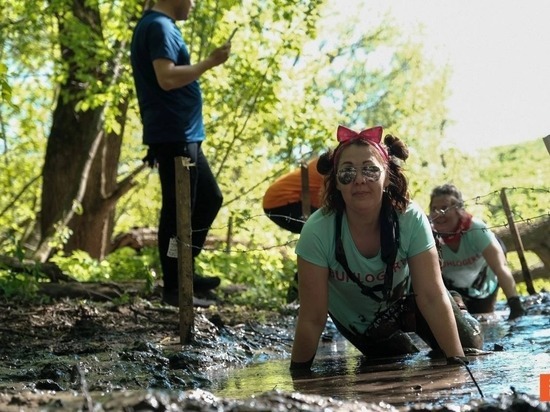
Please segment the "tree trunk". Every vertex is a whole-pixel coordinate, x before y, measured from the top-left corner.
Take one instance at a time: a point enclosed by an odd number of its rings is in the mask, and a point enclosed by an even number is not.
[[[65,80],[61,85],[54,114],[44,162],[40,220],[40,245],[34,256],[42,261],[46,260],[50,252],[48,241],[59,227],[65,227],[74,215],[76,209],[82,201],[88,181],[89,171],[102,138],[104,105],[93,107],[80,111],[78,107],[86,97],[86,90],[91,79],[101,79],[105,77],[99,69],[100,65],[89,63],[101,61],[93,44],[101,40],[101,22],[97,6],[87,6],[84,0],[73,0],[72,10],[64,10],[59,15],[59,39],[61,53],[68,68]],[[76,27],[88,29],[91,42],[87,42],[78,49],[69,32]]]
[[[539,257],[545,267],[546,271],[550,273],[550,217],[548,217],[531,222],[521,222],[516,225],[522,241],[523,247],[525,251],[531,251]],[[516,249],[511,233],[508,227],[494,229],[494,233],[501,238],[508,251],[515,251]]]
[[[117,171],[124,131],[124,126],[119,133],[111,132],[102,139],[90,171],[84,196],[82,200],[83,213],[74,216],[69,224],[72,234],[64,248],[67,253],[76,250],[84,250],[92,257],[100,260],[104,258],[110,246],[114,223],[114,215],[116,203],[120,196],[128,190],[132,185],[122,188],[117,185]],[[127,98],[119,106],[120,111],[119,124],[124,125],[128,106]]]
[[[104,41],[100,16],[97,3],[84,0],[72,0],[72,10],[64,10],[59,15],[59,35],[60,49],[68,68],[66,80],[60,85],[60,90],[47,147],[43,171],[42,208],[40,215],[40,239],[34,258],[44,262],[52,251],[48,241],[58,229],[68,228],[72,232],[64,246],[64,251],[83,250],[95,258],[102,259],[110,248],[114,221],[114,212],[117,200],[133,186],[133,178],[143,167],[139,168],[117,184],[117,171],[129,100],[131,96],[126,92],[112,96],[119,114],[116,119],[120,126],[120,132],[104,133],[104,110],[111,102],[93,98],[96,94],[109,95],[111,86],[120,80],[123,63],[127,57],[127,43],[118,40],[108,47]],[[86,32],[89,38],[76,40],[71,33],[76,28]]]

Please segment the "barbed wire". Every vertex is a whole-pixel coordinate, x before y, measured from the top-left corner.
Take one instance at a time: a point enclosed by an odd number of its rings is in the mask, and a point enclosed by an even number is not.
[[[482,206],[494,206],[489,203],[480,203],[478,199],[489,197],[493,197],[498,194],[500,201],[500,194],[501,190],[495,190],[484,195],[476,196],[468,200],[464,201],[465,205],[471,203],[469,202],[475,201],[474,204]],[[550,193],[550,188],[522,187],[505,187],[502,189],[509,190],[518,190],[538,192],[545,193]],[[305,223],[305,220],[292,218],[286,215],[282,215],[270,214],[274,217],[284,218],[290,221],[296,222]],[[224,225],[226,226],[213,227],[206,229],[202,229],[198,231],[221,230],[228,229],[228,225]],[[258,215],[246,216],[246,221],[253,219],[266,217],[265,213]],[[528,218],[524,218],[518,215],[519,217],[516,223],[527,221],[538,218],[539,216]],[[499,227],[506,226],[507,223],[499,225],[493,227]],[[242,219],[238,217],[235,219],[240,220]],[[547,214],[544,214],[540,216],[547,216]]]
[[[550,188],[530,187],[503,187],[502,189],[493,191],[487,194],[481,196],[477,196],[464,202],[464,208],[472,207],[472,205],[484,207],[493,215],[493,220],[495,220],[496,216],[501,212],[506,214],[507,212],[503,210],[494,210],[498,208],[502,209],[502,199],[501,195],[503,190],[507,198],[509,194],[513,198],[514,192],[521,191],[523,194],[532,192],[539,193],[550,193]],[[529,223],[532,218],[523,216],[521,212],[516,208],[508,211],[511,215],[514,222],[525,222]],[[509,225],[507,223],[491,226],[490,228],[497,228]],[[490,201],[481,201],[482,198],[485,199],[489,197]]]
[[[299,238],[296,238],[280,244],[265,246],[246,247],[246,249],[231,248],[227,249],[227,247],[219,248],[205,246],[201,248],[185,243],[183,245],[192,249],[200,249],[204,251],[226,253],[238,253],[238,254],[272,250],[295,245]],[[531,224],[540,219],[546,218],[550,218],[550,209],[547,213],[523,219],[513,220],[514,224],[522,223]],[[475,228],[469,229],[472,231],[478,230],[485,231],[504,227],[508,228],[510,223],[506,222],[506,223],[489,226],[482,228]],[[284,218],[290,221],[305,223],[306,220],[292,218],[286,215],[280,215],[272,214],[270,216]],[[269,218],[266,214],[247,217],[247,221],[258,218]],[[438,235],[449,235],[457,233],[455,232],[449,233],[445,232],[439,232]],[[200,229],[198,230],[194,230],[191,232],[198,232],[210,229]],[[219,230],[230,227],[226,226],[217,229]],[[181,240],[177,239],[178,243],[182,244]],[[243,244],[239,244],[241,247]]]
[[[205,246],[201,247],[185,244],[183,245],[192,249],[199,249],[204,251],[225,253],[223,254],[234,253],[241,254],[245,253],[260,252],[287,247],[295,245],[298,240],[298,234],[296,238],[282,243],[266,246],[257,246],[251,247],[242,242],[235,241],[234,245],[230,244],[220,248]],[[479,206],[492,207],[496,206],[488,202],[481,202],[481,199],[492,198],[497,196],[500,201],[500,195],[503,189],[507,192],[514,191],[546,193],[550,193],[550,188],[530,187],[504,187],[504,188],[490,192],[486,194],[476,196],[464,202],[464,205],[472,203]],[[307,219],[303,218],[298,219],[286,215],[272,214],[268,215],[263,213],[255,215],[244,215],[240,217],[235,214],[232,215],[232,225],[246,223],[256,219],[263,219],[272,217],[285,219],[289,222],[305,223]],[[550,209],[545,213],[534,216],[525,218],[512,211],[513,216],[513,224],[525,223],[529,225],[541,219],[550,217]],[[506,221],[505,223],[496,224],[480,228],[474,228],[469,230],[492,230],[502,228],[509,228],[510,222]],[[192,230],[192,233],[212,230],[217,231],[229,230],[230,224],[223,226]],[[439,235],[450,235],[456,233],[439,232]],[[182,243],[180,239],[176,239],[178,243]]]
[[[525,191],[529,191],[545,193],[550,193],[550,188],[523,187],[503,187],[502,189],[493,191],[488,193],[484,195],[479,195],[472,198],[464,202],[466,204],[474,200],[474,204],[479,204],[483,205],[483,203],[479,203],[479,200],[486,197],[493,197],[496,195],[500,196],[501,190],[503,189],[506,191],[518,191],[520,190]]]

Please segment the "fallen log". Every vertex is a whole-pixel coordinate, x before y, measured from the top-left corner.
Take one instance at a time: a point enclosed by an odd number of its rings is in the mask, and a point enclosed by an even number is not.
[[[125,295],[133,297],[146,294],[146,285],[144,281],[140,282],[126,282],[122,283],[106,282],[82,282],[60,283],[39,283],[39,293],[43,294],[50,297],[55,300],[64,298],[73,299],[85,299],[95,301],[111,301],[115,299],[120,298]]]
[[[111,244],[110,251],[111,252],[124,247],[129,247],[138,251],[145,247],[153,247],[157,246],[158,238],[157,233],[157,229],[142,227],[143,228],[135,227],[128,232],[117,235]]]
[[[550,215],[548,217],[531,222],[525,221],[517,223],[516,226],[521,238],[524,251],[530,251],[536,254],[544,265],[546,271],[550,273]],[[500,227],[493,230],[496,235],[500,237],[508,251],[511,252],[515,251],[515,245],[509,227]]]
[[[48,262],[42,263],[27,259],[23,260],[20,260],[10,256],[4,256],[0,255],[0,268],[8,269],[16,273],[23,273],[33,275],[41,275],[50,279],[50,281],[56,283],[61,281],[68,282],[77,282],[75,279],[67,275],[54,263]]]

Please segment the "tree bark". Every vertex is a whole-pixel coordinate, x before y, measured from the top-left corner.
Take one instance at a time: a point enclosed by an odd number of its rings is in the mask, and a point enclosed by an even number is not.
[[[104,112],[109,102],[89,98],[95,94],[108,94],[110,86],[119,82],[128,47],[125,42],[117,41],[111,48],[110,58],[105,60],[107,46],[103,38],[101,19],[97,3],[80,0],[72,0],[72,10],[63,10],[59,15],[59,41],[64,61],[68,67],[66,79],[60,86],[60,91],[53,117],[52,129],[49,136],[42,176],[43,180],[38,242],[33,257],[40,261],[46,261],[51,252],[49,241],[58,229],[69,228],[70,236],[64,246],[64,251],[84,250],[97,259],[103,259],[110,248],[114,221],[114,212],[118,199],[133,186],[133,176],[143,168],[139,168],[117,184],[117,175],[122,139],[130,95],[112,96],[113,101],[117,101],[119,131],[105,132]],[[88,38],[77,41],[71,33],[76,28],[87,33]]]
[[[63,10],[59,15],[59,40],[61,53],[68,68],[65,81],[61,83],[48,142],[42,174],[43,178],[40,220],[40,244],[34,256],[42,261],[46,260],[50,252],[48,241],[59,227],[65,227],[73,216],[77,207],[82,201],[88,181],[89,171],[102,138],[104,106],[91,107],[80,111],[79,106],[86,97],[86,90],[91,79],[104,79],[104,75],[100,70],[99,65],[89,63],[101,61],[93,44],[101,41],[101,22],[97,6],[87,6],[84,0],[73,0],[72,10]],[[68,32],[75,28],[87,28],[91,40],[78,48]]]
[[[521,238],[524,250],[533,252],[537,255],[543,264],[545,269],[550,277],[550,217],[546,217],[532,222],[521,222],[516,225]],[[510,230],[506,227],[494,229],[494,233],[501,238],[508,251],[515,251],[515,245]]]
[[[111,246],[111,240],[114,227],[114,220],[115,208],[118,200],[133,187],[134,183],[133,177],[145,168],[145,164],[137,168],[127,177],[117,183],[118,166],[124,130],[122,126],[120,133],[110,132],[105,138],[101,140],[100,147],[92,164],[85,193],[82,201],[83,213],[73,217],[69,224],[72,234],[64,248],[65,252],[69,253],[75,250],[85,250],[91,257],[101,260],[109,253]],[[128,106],[128,99],[125,99],[119,106],[120,115],[118,119],[119,124],[124,125]]]

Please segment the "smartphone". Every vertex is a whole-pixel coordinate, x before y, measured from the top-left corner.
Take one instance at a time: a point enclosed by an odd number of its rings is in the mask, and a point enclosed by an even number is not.
[[[227,41],[227,42],[231,42],[232,39],[238,29],[238,27],[234,29],[230,35]]]

